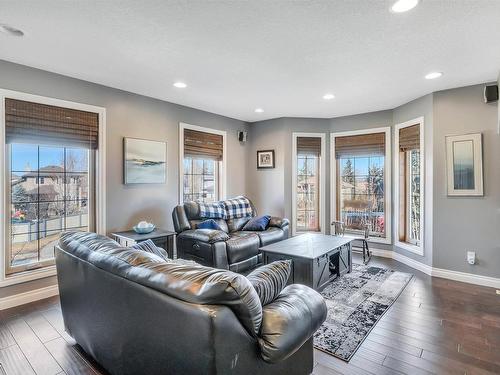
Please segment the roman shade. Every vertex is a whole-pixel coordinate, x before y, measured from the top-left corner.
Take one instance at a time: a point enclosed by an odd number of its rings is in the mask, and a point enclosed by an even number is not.
[[[404,152],[417,149],[420,149],[420,126],[419,124],[399,129],[399,148],[401,152]]]
[[[13,99],[5,98],[5,121],[6,143],[39,143],[53,144],[91,149],[97,149],[98,141],[99,115],[96,113]]]
[[[366,134],[349,136],[337,137],[335,139],[335,156],[337,159],[350,157],[363,156],[385,156],[385,133],[372,133],[370,134]]]
[[[184,129],[184,155],[191,157],[200,157],[209,158],[217,160],[222,160],[223,156],[223,139],[222,135],[215,134],[192,130],[190,129]]]
[[[297,137],[297,153],[300,154],[312,154],[318,156],[322,155],[321,154],[321,138],[317,137]]]

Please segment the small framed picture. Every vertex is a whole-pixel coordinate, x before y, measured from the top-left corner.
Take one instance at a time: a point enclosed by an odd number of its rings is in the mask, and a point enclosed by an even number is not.
[[[167,146],[165,142],[156,141],[132,138],[124,138],[124,184],[161,184],[166,182],[166,160]]]
[[[274,150],[260,150],[262,151],[257,151],[257,168],[260,169],[265,169],[274,168],[275,166],[275,155]]]
[[[447,190],[448,196],[483,196],[483,172],[482,149],[482,133],[473,134],[446,136],[447,180]]]

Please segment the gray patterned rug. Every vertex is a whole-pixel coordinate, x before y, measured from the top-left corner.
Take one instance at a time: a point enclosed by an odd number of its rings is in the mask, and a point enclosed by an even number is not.
[[[325,299],[328,310],[327,319],[314,335],[314,346],[318,349],[348,362],[377,322],[394,302],[414,275],[383,268],[353,264],[352,272],[338,278],[325,288],[321,293]]]

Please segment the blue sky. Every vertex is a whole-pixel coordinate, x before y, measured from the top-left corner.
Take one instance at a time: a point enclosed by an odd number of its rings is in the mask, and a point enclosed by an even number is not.
[[[11,169],[14,174],[21,174],[15,172],[26,172],[28,165],[31,170],[38,170],[38,145],[28,144],[12,144],[11,165]],[[64,159],[64,148],[60,147],[40,146],[40,167],[44,167],[50,165],[55,165],[62,166]],[[80,160],[85,160],[84,156],[87,152],[86,150],[78,149],[70,149]]]

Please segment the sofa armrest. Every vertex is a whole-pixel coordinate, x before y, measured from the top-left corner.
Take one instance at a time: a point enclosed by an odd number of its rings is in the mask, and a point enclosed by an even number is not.
[[[277,227],[282,229],[289,225],[289,220],[285,218],[282,218],[273,216],[270,221],[269,224],[270,227]]]
[[[212,244],[212,243],[221,242],[227,241],[229,238],[228,234],[223,231],[218,230],[204,229],[196,229],[192,230],[186,230],[179,234],[178,238],[195,240],[196,241],[204,242]]]
[[[261,351],[261,356],[266,362],[273,363],[286,359],[294,353],[309,339],[325,320],[327,315],[327,309],[326,304],[322,296],[317,292],[306,286],[298,284],[292,284],[285,288],[277,298],[271,303],[263,307],[263,317],[260,334],[258,340]]]

